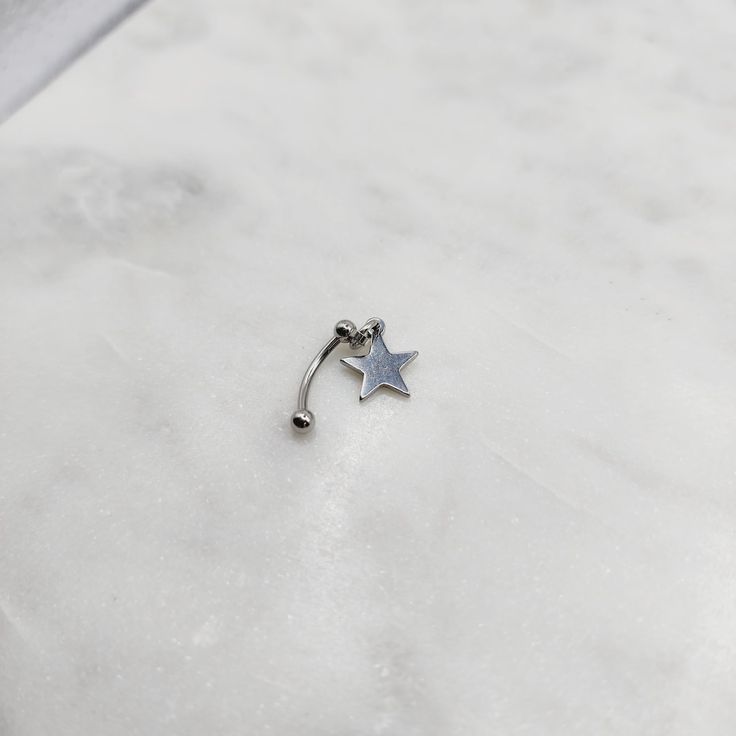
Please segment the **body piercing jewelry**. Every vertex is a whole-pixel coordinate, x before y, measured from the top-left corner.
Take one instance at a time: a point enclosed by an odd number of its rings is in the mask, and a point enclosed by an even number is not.
[[[317,369],[339,344],[348,343],[353,350],[358,350],[370,342],[370,349],[367,355],[342,358],[341,363],[364,375],[360,395],[361,401],[374,394],[377,389],[383,386],[408,397],[409,391],[400,373],[402,368],[418,356],[418,352],[391,353],[387,348],[383,339],[385,324],[381,318],[370,318],[359,330],[351,320],[341,320],[335,325],[334,335],[314,358],[304,375],[299,389],[298,400],[298,407],[291,418],[292,427],[299,433],[305,433],[311,430],[315,422],[314,414],[307,408],[308,394],[311,382]]]

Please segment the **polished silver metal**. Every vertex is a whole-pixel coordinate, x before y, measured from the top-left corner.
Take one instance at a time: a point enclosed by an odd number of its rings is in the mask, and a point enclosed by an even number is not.
[[[307,433],[313,428],[315,421],[314,415],[307,407],[308,394],[312,380],[316,371],[322,363],[339,344],[345,342],[350,342],[356,338],[358,332],[354,323],[349,320],[341,320],[336,323],[333,336],[311,362],[301,382],[298,395],[298,408],[291,417],[292,426],[298,433]]]
[[[356,326],[351,320],[341,320],[335,325],[334,332],[336,337],[346,341],[352,339],[356,332]]]
[[[363,373],[363,382],[360,394],[361,401],[369,397],[382,386],[392,389],[408,397],[409,392],[399,371],[418,355],[417,351],[397,354],[390,353],[386,347],[382,336],[386,326],[382,319],[374,317],[366,321],[359,330],[351,320],[341,320],[334,326],[334,334],[311,362],[301,382],[298,395],[298,406],[291,418],[292,427],[299,433],[309,432],[315,425],[315,416],[307,407],[309,390],[316,371],[328,356],[342,343],[348,343],[353,350],[358,350],[370,342],[370,352],[366,355],[341,360],[346,366]]]
[[[355,350],[361,348],[370,340],[381,334],[385,328],[385,323],[379,318],[372,317],[364,323],[364,325],[359,329],[351,342],[351,348]]]
[[[342,358],[341,363],[363,374],[363,380],[360,393],[360,401],[364,400],[372,395],[381,387],[386,387],[408,397],[410,393],[400,373],[401,369],[417,357],[418,352],[414,351],[394,354],[389,351],[384,342],[382,334],[383,330],[379,330],[372,339],[371,347],[369,353],[363,356]]]

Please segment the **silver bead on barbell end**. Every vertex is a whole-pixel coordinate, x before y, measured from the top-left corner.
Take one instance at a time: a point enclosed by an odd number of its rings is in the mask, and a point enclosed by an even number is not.
[[[314,425],[314,415],[307,409],[298,409],[292,416],[291,420],[293,428],[299,433],[306,433],[310,431]]]
[[[357,330],[356,324],[349,320],[344,319],[337,322],[334,329],[335,336],[339,338],[343,342],[348,342],[353,338]]]

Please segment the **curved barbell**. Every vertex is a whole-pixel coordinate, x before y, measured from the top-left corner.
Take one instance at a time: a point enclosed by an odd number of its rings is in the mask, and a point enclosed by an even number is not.
[[[401,368],[419,355],[416,351],[396,354],[390,352],[386,347],[382,336],[385,329],[385,324],[382,319],[374,317],[368,320],[359,330],[351,320],[341,320],[335,325],[333,337],[329,340],[311,362],[305,373],[299,388],[297,409],[291,417],[292,427],[299,433],[307,433],[314,427],[315,417],[307,405],[309,390],[316,371],[328,356],[342,343],[348,343],[353,350],[360,349],[370,341],[370,350],[367,355],[341,359],[345,365],[363,374],[363,382],[360,395],[361,401],[383,386],[409,397],[409,392],[400,373]]]

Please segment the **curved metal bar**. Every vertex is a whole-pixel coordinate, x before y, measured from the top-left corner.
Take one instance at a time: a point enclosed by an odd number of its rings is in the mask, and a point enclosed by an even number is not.
[[[322,363],[339,344],[346,341],[345,337],[336,334],[329,340],[312,361],[306,371],[299,387],[297,410],[293,414],[291,418],[291,423],[294,430],[300,433],[304,433],[308,432],[313,428],[315,421],[314,415],[307,407],[308,396],[311,382],[317,370]]]
[[[311,382],[315,373],[318,368],[336,347],[341,343],[341,339],[336,336],[329,341],[315,357],[306,371],[300,385],[297,404],[299,410],[307,410],[307,400]]]
[[[359,331],[351,320],[340,320],[335,326],[334,335],[324,346],[311,362],[304,375],[299,388],[297,410],[292,414],[291,423],[294,430],[300,433],[307,433],[313,428],[315,420],[314,414],[308,409],[308,395],[312,380],[318,368],[340,343],[349,343],[353,350],[361,349],[368,340],[372,340],[382,333],[385,328],[383,320],[374,317],[368,320]]]

